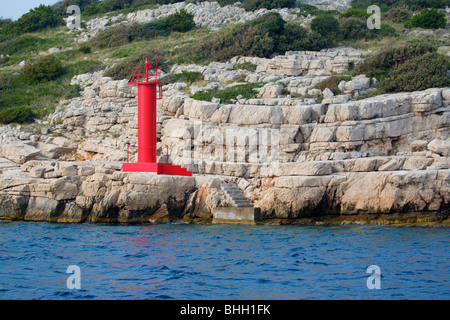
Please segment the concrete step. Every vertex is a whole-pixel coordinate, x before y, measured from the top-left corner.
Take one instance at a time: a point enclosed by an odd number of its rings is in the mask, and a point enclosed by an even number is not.
[[[243,197],[233,197],[233,201],[247,202],[250,203],[250,202],[247,198]]]
[[[240,193],[233,193],[227,192],[227,194],[234,198],[246,198],[245,196]]]
[[[233,201],[241,201],[250,202],[247,198],[241,197],[233,197]]]
[[[236,184],[232,183],[221,183],[221,187],[223,191],[226,195],[233,207],[253,207],[253,205],[250,200],[246,197],[245,196],[242,191],[238,188]]]
[[[235,203],[234,206],[237,207],[252,207],[254,206],[250,203]]]
[[[256,222],[259,218],[259,211],[253,207],[219,207],[213,208],[213,223],[244,224],[256,224]]]

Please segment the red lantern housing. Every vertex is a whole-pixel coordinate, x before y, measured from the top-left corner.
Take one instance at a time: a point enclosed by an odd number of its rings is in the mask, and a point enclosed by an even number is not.
[[[160,81],[161,70],[157,68],[156,51],[156,44],[155,47],[155,62],[156,66],[152,68],[147,57],[145,61],[145,66],[133,68],[133,74],[128,83],[130,85],[138,85],[138,163],[123,163],[123,172],[154,172],[158,174],[192,176],[192,173],[186,169],[169,163],[157,163],[157,136],[156,132],[157,122],[157,100],[162,98],[162,84]]]

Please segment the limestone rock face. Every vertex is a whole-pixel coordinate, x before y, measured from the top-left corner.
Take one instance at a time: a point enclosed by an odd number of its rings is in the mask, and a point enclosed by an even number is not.
[[[122,162],[137,162],[138,126],[137,87],[127,85],[127,81],[104,77],[104,71],[74,76],[71,83],[82,88],[82,96],[60,102],[55,112],[33,124],[33,132],[25,125],[0,126],[0,219],[65,222],[161,223],[180,219],[211,219],[212,208],[228,205],[220,188],[221,182],[235,182],[265,218],[294,218],[352,214],[381,214],[400,215],[413,212],[446,213],[449,207],[450,88],[433,88],[421,91],[396,93],[362,98],[376,87],[377,81],[361,74],[339,84],[337,95],[328,89],[317,89],[316,85],[331,75],[345,72],[364,60],[365,52],[351,48],[338,48],[319,51],[294,51],[268,58],[238,56],[223,62],[213,62],[208,65],[174,65],[170,72],[175,74],[187,71],[201,72],[203,80],[193,84],[173,83],[163,86],[163,100],[158,100],[156,126],[158,161],[183,166],[194,173],[193,178],[122,172]],[[264,9],[249,13],[237,4],[221,7],[215,2],[200,3],[181,2],[132,13],[88,20],[78,39],[85,40],[100,31],[115,25],[150,21],[174,13],[183,8],[194,14],[197,27],[217,29],[227,24],[254,19],[268,12]],[[192,93],[227,89],[242,83],[264,83],[249,100],[237,92],[228,105],[217,97],[204,101],[193,99]],[[350,1],[308,1],[303,1],[325,8],[344,8]],[[297,16],[298,8],[269,10],[280,13],[285,19],[304,19]],[[242,69],[243,63],[252,63],[256,68]]]
[[[279,107],[255,106],[245,106],[237,105],[232,108],[227,122],[240,125],[246,124],[247,125],[253,125],[265,123],[274,124],[283,124],[283,110]]]
[[[17,220],[21,220],[24,218],[28,204],[29,200],[29,196],[25,195],[16,195],[6,192],[2,191],[0,195],[0,219]]]
[[[450,156],[450,140],[433,139],[428,145],[427,148],[433,152],[440,155],[447,157]]]
[[[222,27],[233,23],[244,22],[258,18],[269,12],[277,12],[286,20],[293,20],[298,18],[294,9],[288,9],[284,8],[278,9],[268,10],[264,8],[253,12],[248,12],[240,6],[240,2],[231,5],[221,6],[215,1],[209,1],[194,3],[186,1],[166,5],[162,5],[155,9],[146,9],[126,14],[121,14],[111,17],[106,16],[92,19],[86,21],[86,29],[81,32],[77,38],[77,42],[84,42],[96,35],[101,31],[119,24],[146,23],[175,13],[183,9],[194,15],[194,21],[199,28],[209,28],[214,30],[218,30]],[[324,8],[345,8],[347,0],[340,0],[337,4],[333,1],[323,1],[318,5]]]
[[[0,157],[3,157],[12,161],[19,164],[22,164],[29,160],[33,159],[40,154],[40,150],[19,140],[7,142],[5,143],[1,143],[0,148]]]
[[[429,171],[399,172],[392,174],[380,174],[370,173],[358,176],[350,176],[347,182],[341,186],[342,201],[341,208],[345,213],[357,213],[361,212],[374,213],[382,213],[401,212],[406,205],[412,207],[412,211],[438,211],[449,199],[449,194],[448,190],[440,194],[430,191],[448,183],[446,180],[448,175],[441,172],[431,170]],[[367,179],[370,179],[371,183],[367,184]],[[343,192],[347,185],[349,188]]]
[[[51,198],[31,197],[29,201],[27,210],[24,218],[25,220],[54,222],[64,209],[64,203]]]
[[[357,91],[366,90],[370,88],[370,79],[368,78],[364,75],[360,75],[355,77],[350,81],[346,82],[343,84],[342,91],[351,91],[349,92]]]
[[[265,98],[276,98],[282,94],[283,89],[284,89],[282,85],[269,83],[262,87],[259,92],[262,97]]]
[[[162,205],[149,219],[149,221],[153,223],[158,222],[168,221],[169,220],[165,219],[169,214],[166,204],[162,204]]]
[[[376,172],[360,173],[353,173],[315,177],[300,176],[292,177],[281,177],[275,180],[273,187],[264,192],[260,200],[255,202],[261,209],[264,217],[293,218],[305,217],[313,215],[315,210],[322,208],[329,214],[340,212],[344,214],[363,214],[400,213],[407,208],[413,211],[420,212],[424,211],[429,212],[442,210],[443,207],[448,206],[450,194],[448,190],[444,191],[442,187],[448,187],[448,172],[442,171],[428,170],[430,171],[419,171],[388,173],[381,174]],[[437,189],[442,191],[439,193],[433,192]]]
[[[122,173],[118,171],[105,169],[103,173],[95,173],[91,175],[84,175],[89,171],[80,164],[78,168],[68,165],[61,168],[54,167],[54,170],[62,170],[75,169],[73,176],[67,174],[60,178],[48,176],[44,177],[34,172],[46,170],[45,166],[31,167],[29,176],[26,172],[15,176],[5,177],[0,180],[0,202],[2,206],[0,213],[1,218],[57,222],[115,222],[138,223],[167,221],[169,213],[171,217],[181,217],[188,199],[197,186],[193,177],[159,176],[152,174],[144,174]]]
[[[76,147],[71,144],[63,144],[64,146],[59,145],[52,143],[39,143],[35,146],[40,150],[40,154],[45,157],[49,159],[57,159],[61,157],[61,156],[65,154],[70,153],[76,150]]]

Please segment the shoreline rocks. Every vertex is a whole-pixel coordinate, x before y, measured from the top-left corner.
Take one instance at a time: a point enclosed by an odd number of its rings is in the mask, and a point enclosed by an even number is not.
[[[371,216],[390,221],[428,221],[432,224],[446,223],[450,206],[449,186],[450,88],[434,88],[422,91],[389,94],[363,99],[359,96],[372,87],[371,80],[360,75],[339,84],[343,92],[336,95],[330,90],[314,89],[315,84],[324,79],[323,70],[327,64],[330,72],[342,72],[352,62],[359,62],[363,53],[347,47],[319,52],[292,52],[269,59],[236,57],[225,63],[213,63],[207,66],[174,66],[172,72],[196,70],[204,75],[206,86],[193,88],[182,82],[164,86],[164,98],[158,105],[157,126],[158,158],[184,167],[193,172],[194,177],[176,177],[125,173],[121,171],[123,161],[136,162],[136,155],[132,146],[127,154],[127,145],[137,145],[137,90],[125,81],[114,81],[99,72],[74,77],[73,82],[83,88],[82,97],[62,101],[56,112],[30,126],[0,126],[0,219],[70,223],[145,223],[210,221],[213,208],[229,205],[219,186],[221,181],[236,183],[245,195],[260,211],[261,223],[295,223],[310,222],[325,223],[325,215],[332,221],[369,221]],[[210,102],[191,99],[188,90],[214,90],[236,84],[228,81],[243,80],[247,83],[270,80],[251,100],[237,96],[234,103],[225,104],[216,99]],[[235,63],[251,62],[258,66],[256,71],[234,70]]]
[[[446,220],[449,212],[450,194],[449,184],[450,173],[448,169],[407,171],[335,172],[329,164],[302,172],[302,175],[282,176],[263,179],[247,179],[216,176],[202,176],[184,177],[157,175],[149,173],[123,173],[119,163],[65,163],[36,161],[22,166],[21,170],[0,175],[0,219],[19,221],[40,221],[70,223],[167,223],[173,221],[193,221],[197,219],[211,219],[213,207],[227,206],[226,195],[221,192],[220,181],[234,181],[260,211],[261,223],[282,220],[293,222],[300,219],[312,219],[330,215],[333,219],[362,216],[368,217],[380,215],[402,221],[402,214],[409,218],[414,212],[416,220],[425,217]],[[44,178],[36,176],[33,172],[37,168],[44,173]],[[61,174],[47,174],[60,170]]]

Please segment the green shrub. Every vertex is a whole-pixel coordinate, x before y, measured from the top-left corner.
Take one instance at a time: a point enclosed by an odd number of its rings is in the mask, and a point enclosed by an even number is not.
[[[6,65],[5,66],[9,65],[13,63],[11,60],[12,60],[11,57],[5,56],[2,58],[0,56],[0,66]]]
[[[76,75],[87,73],[90,73],[101,70],[105,67],[103,65],[100,61],[94,60],[81,60],[69,65],[65,68],[66,74],[70,75],[72,77]]]
[[[344,18],[348,18],[351,17],[365,19],[369,18],[372,15],[366,12],[368,11],[361,9],[356,9],[352,8],[342,13],[340,16]]]
[[[404,23],[412,18],[412,13],[408,8],[404,7],[399,7],[397,8],[392,8],[386,13],[385,14],[386,18],[396,23]]]
[[[284,31],[280,36],[277,51],[282,54],[288,51],[300,51],[307,50],[318,51],[329,46],[332,42],[331,39],[322,36],[316,32],[310,32],[299,24],[294,22],[288,22],[285,27]]]
[[[366,39],[366,40],[378,38],[389,37],[393,37],[398,36],[397,31],[391,26],[386,24],[382,24],[380,29],[373,29],[371,30],[367,28],[366,21],[355,18],[351,18],[347,19],[340,20],[340,26],[338,38],[339,40],[350,41],[348,40],[355,41],[361,39]]]
[[[434,87],[444,87],[450,85],[449,78],[446,71],[450,68],[449,60],[447,57],[437,53],[437,48],[428,43],[421,41],[411,41],[405,45],[397,48],[388,49],[381,52],[368,59],[357,67],[358,73],[364,73],[370,77],[376,77],[379,81],[378,89],[381,93],[387,92],[416,91]]]
[[[54,80],[63,74],[65,70],[64,69],[60,60],[58,60],[54,55],[50,55],[36,61],[35,63],[26,65],[21,69],[21,73],[24,78],[32,82],[37,81],[37,82]]]
[[[268,9],[285,8],[294,8],[297,0],[242,0],[238,2],[240,2],[242,7],[243,8],[248,11],[253,11],[264,8]],[[217,0],[220,6],[232,5],[236,2],[236,0]],[[208,0],[201,0],[197,2],[203,2]],[[184,1],[180,0],[178,1]]]
[[[137,23],[130,26],[121,25],[116,27],[106,29],[100,32],[100,33],[90,40],[90,44],[95,48],[101,49],[105,48],[109,48],[118,47],[132,42],[135,38],[139,36],[139,32],[136,33]]]
[[[356,40],[364,38],[369,38],[374,36],[367,27],[366,22],[360,20],[360,19],[351,18],[349,19],[345,19],[341,21],[339,35],[340,39],[345,40]]]
[[[321,10],[315,6],[314,5],[306,4],[301,4],[298,6],[300,10],[300,15],[307,17],[309,14],[313,16],[318,14]]]
[[[244,23],[237,23],[221,30],[220,32],[205,36],[204,38],[184,50],[187,54],[191,54],[196,60],[193,62],[221,61],[225,61],[235,56],[241,55],[246,56],[269,57],[275,54],[283,54],[287,51],[298,50],[320,50],[327,47],[332,43],[333,37],[325,37],[314,31],[310,32],[298,23],[284,21],[278,13],[274,12],[270,12],[255,20]]]
[[[200,81],[204,79],[203,75],[199,72],[194,72],[182,71],[182,73],[174,74],[169,74],[161,78],[162,85],[166,85],[170,83],[179,82],[183,82],[189,84],[191,84],[195,82]]]
[[[446,87],[450,86],[450,80],[447,74],[447,70],[450,69],[450,63],[448,58],[435,52],[430,52],[409,60],[404,63],[393,68],[389,75],[381,80],[378,87],[386,92],[399,92],[406,91],[408,92],[424,90],[429,88]]]
[[[20,71],[19,76],[11,71],[5,70],[0,73],[0,110],[3,110],[19,106],[28,106],[32,108],[36,116],[41,116],[47,114],[62,100],[74,98],[80,96],[80,87],[76,85],[71,85],[70,82],[74,75],[90,72],[94,70],[98,70],[102,68],[101,62],[97,61],[82,60],[72,63],[68,63],[66,67],[62,67],[58,59],[53,56],[48,56],[26,66]],[[71,52],[79,57],[78,49],[61,53],[61,56],[67,56],[71,57]],[[71,62],[70,57],[65,61]]]
[[[376,2],[372,0],[352,0],[352,8],[361,9],[365,9],[371,5],[375,4],[380,6],[381,11],[385,12],[392,8],[403,7],[407,7],[413,10],[418,10],[426,8],[444,8],[450,5],[450,0],[377,0]]]
[[[30,32],[38,31],[59,26],[64,24],[63,19],[55,13],[53,9],[49,6],[41,5],[40,6],[30,10],[29,12],[25,14],[16,21],[8,24],[1,29],[3,33],[9,33],[18,35]]]
[[[122,58],[129,57],[130,55],[139,51],[139,48],[135,46],[124,46],[126,47],[122,47],[116,50],[112,53],[112,57],[117,58]]]
[[[151,4],[160,4],[158,3],[162,1],[150,0],[134,0],[132,3],[131,7],[134,8],[136,8]],[[167,2],[169,2],[168,0]]]
[[[57,105],[60,100],[73,98],[79,96],[80,87],[70,85],[71,76],[69,74],[52,81],[30,82],[22,76],[4,73],[0,75],[0,110],[8,109],[8,108],[25,105],[32,107],[36,114],[37,115],[42,115],[48,112],[49,110],[48,106]]]
[[[181,10],[181,11],[164,18],[160,18],[144,24],[134,23],[128,26],[122,25],[101,31],[97,36],[90,40],[90,44],[94,47],[99,49],[108,48],[119,47],[135,41],[141,41],[152,40],[155,35],[160,36],[169,36],[173,31],[182,32],[187,32],[196,26],[193,20],[193,15],[185,10]]]
[[[324,37],[331,38],[329,37],[334,37],[338,34],[339,30],[339,22],[337,19],[330,15],[320,15],[316,17],[311,21],[311,28],[314,32],[315,31]]]
[[[257,65],[250,62],[243,62],[245,63],[235,64],[233,65],[233,69],[236,70],[241,70],[239,69],[246,70],[253,72],[257,69]]]
[[[268,57],[277,51],[279,38],[284,30],[285,22],[279,14],[274,12],[270,12],[257,19],[244,23],[238,23],[230,26],[217,33],[207,36],[190,48],[196,57],[204,61],[224,61],[238,55]]]
[[[268,34],[273,37],[281,34],[284,30],[286,22],[283,19],[280,14],[275,12],[271,12],[266,14],[259,18],[249,22],[249,26],[256,27],[260,35],[264,34]]]
[[[118,10],[122,9],[127,8],[131,5],[132,1],[133,0],[105,0],[100,3],[100,7],[101,6],[103,12],[109,12]]]
[[[102,9],[99,5],[95,4],[91,4],[91,5],[85,7],[82,13],[85,16],[91,16],[96,15],[100,13],[102,13]]]
[[[134,23],[128,26],[123,25],[103,30],[96,36],[89,41],[92,47],[100,49],[119,47],[130,43],[134,41],[141,41],[153,39],[155,34],[158,36],[167,36],[171,33],[170,27],[165,18],[162,18],[143,24]]]
[[[83,14],[86,13],[83,11],[87,8],[85,7],[93,6],[97,5],[100,2],[97,0],[61,0],[63,1],[59,1],[55,4],[52,7],[55,13],[59,15],[64,17],[68,16],[67,12],[67,8],[72,5],[75,5],[79,7]]]
[[[91,53],[91,47],[88,45],[84,45],[80,47],[79,50],[81,52],[87,54]]]
[[[242,84],[233,86],[225,89],[219,90],[215,90],[204,92],[197,92],[190,97],[197,100],[212,101],[213,98],[219,98],[221,101],[221,103],[228,104],[233,102],[231,100],[235,99],[240,95],[242,95],[244,99],[250,99],[256,97],[257,93],[254,89],[259,88],[263,85],[259,83],[253,83],[249,84]]]
[[[32,121],[35,115],[32,108],[28,106],[15,106],[17,107],[13,107],[6,109],[0,111],[0,123],[5,124],[13,123],[18,123],[20,124],[30,122]]]
[[[244,9],[248,11],[253,11],[264,8],[268,9],[285,8],[294,8],[297,0],[242,0],[239,1]],[[216,0],[221,6],[232,5],[238,1],[234,0]],[[195,2],[203,2],[209,0],[203,0],[197,1],[189,0]],[[184,1],[180,0],[178,1]]]
[[[6,18],[0,17],[0,28],[1,28],[6,25],[7,25],[13,21],[9,18]]]
[[[79,6],[82,10],[83,15],[90,16],[96,15],[102,13],[118,12],[123,13],[127,13],[136,11],[136,9],[154,7],[160,4],[166,4],[180,2],[184,0],[105,0],[101,1],[97,0],[73,0],[76,1],[81,2],[85,1],[87,5],[83,6]],[[69,4],[65,6],[66,9]],[[67,1],[73,1],[71,0],[64,0]]]
[[[387,24],[381,24],[381,29],[376,29],[370,30],[375,36],[382,37],[396,37],[400,34],[398,34],[395,28]]]
[[[445,28],[447,23],[446,16],[444,12],[440,12],[436,9],[424,9],[421,13],[415,16],[405,24],[405,27],[411,28],[418,27],[418,28],[433,29]]]
[[[167,22],[169,25],[172,31],[181,32],[186,32],[194,28],[195,27],[194,16],[193,14],[186,11],[186,10],[183,9],[178,12],[167,17]]]
[[[26,35],[16,37],[6,37],[2,39],[1,38],[4,36],[0,36],[1,42],[0,43],[0,52],[4,54],[8,54],[10,55],[14,54],[27,53],[32,51],[36,51],[45,44],[46,40],[39,37]]]
[[[253,11],[264,8],[268,9],[285,8],[291,8],[295,7],[296,1],[297,0],[242,0],[241,2],[243,7],[248,11]]]
[[[156,20],[140,25],[140,39],[145,40],[153,39],[154,35],[161,36],[169,36],[172,30],[170,24],[166,18],[161,18]]]
[[[392,48],[384,50],[368,59],[357,67],[357,73],[364,73],[371,77],[375,77],[378,79],[387,76],[392,69],[412,59],[423,55],[430,52],[436,52],[437,50],[435,47],[427,43],[420,41],[410,41],[406,45],[396,48]]]

